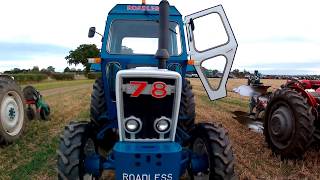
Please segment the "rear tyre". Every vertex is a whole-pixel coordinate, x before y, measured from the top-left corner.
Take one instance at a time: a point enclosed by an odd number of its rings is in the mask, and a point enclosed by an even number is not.
[[[312,142],[313,134],[315,130],[314,123],[315,117],[312,111],[312,107],[308,104],[307,99],[297,92],[291,89],[287,88],[276,90],[271,97],[271,100],[267,107],[265,117],[264,131],[265,139],[267,143],[271,149],[276,155],[280,155],[282,159],[297,159],[302,158],[304,153]]]
[[[227,179],[231,179],[235,177],[234,164],[234,159],[231,142],[230,142],[227,131],[220,125],[214,124],[204,123],[200,123],[195,126],[194,130],[192,130],[192,135],[190,147],[190,150],[197,155],[209,158],[207,159],[209,167],[205,172],[192,173],[191,170],[188,171],[189,179],[193,180],[202,179],[215,179],[220,180]]]
[[[179,114],[179,126],[186,131],[190,130],[194,125],[195,123],[195,115],[196,117],[195,108],[195,104],[194,95],[192,91],[192,85],[191,85],[189,80],[185,79],[184,79],[181,97],[180,107]]]
[[[73,122],[66,126],[64,133],[60,138],[60,143],[59,148],[57,152],[58,156],[57,167],[58,165],[58,179],[69,180],[74,180],[93,179],[93,176],[85,173],[84,162],[86,156],[93,154],[91,153],[96,153],[96,148],[94,139],[90,134],[91,129],[89,122]]]
[[[6,144],[11,143],[19,138],[22,134],[25,128],[25,110],[24,99],[21,91],[19,86],[11,79],[7,77],[0,77],[0,143],[4,143]]]

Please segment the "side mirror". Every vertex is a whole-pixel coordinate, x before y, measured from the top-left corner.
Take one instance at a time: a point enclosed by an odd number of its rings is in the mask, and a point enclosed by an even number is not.
[[[192,20],[191,18],[189,23],[191,27],[191,30],[194,31],[195,29],[195,27],[193,19]]]
[[[89,39],[90,38],[94,37],[94,36],[96,32],[96,28],[94,27],[90,27],[88,34]]]

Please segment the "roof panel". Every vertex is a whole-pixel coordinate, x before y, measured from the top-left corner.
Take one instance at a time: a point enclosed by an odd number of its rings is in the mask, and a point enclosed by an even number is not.
[[[141,15],[146,14],[152,14],[156,15],[159,14],[159,6],[157,5],[151,5],[133,4],[119,4],[117,5],[108,13],[113,15],[116,14],[137,14]],[[181,16],[180,12],[174,7],[176,6],[170,6],[170,12],[169,10],[170,16]]]

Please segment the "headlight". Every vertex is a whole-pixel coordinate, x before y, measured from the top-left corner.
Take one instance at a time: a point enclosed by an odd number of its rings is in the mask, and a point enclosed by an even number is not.
[[[141,130],[142,126],[141,120],[133,116],[129,116],[131,117],[125,119],[124,126],[125,124],[125,130],[129,133],[137,133]]]
[[[171,120],[165,117],[162,117],[158,119],[154,122],[154,126],[155,130],[159,133],[167,133],[170,129],[171,124]]]

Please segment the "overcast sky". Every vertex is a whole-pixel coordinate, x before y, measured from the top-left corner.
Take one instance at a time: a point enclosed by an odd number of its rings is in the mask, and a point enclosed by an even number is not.
[[[319,21],[320,13],[320,1],[314,0],[303,1],[287,0],[270,0],[266,1],[248,0],[200,0],[196,1],[174,0],[169,2],[178,8],[184,16],[200,10],[220,4],[223,5],[237,39],[239,46],[233,68],[252,70],[258,69],[267,74],[320,74],[320,25]],[[0,13],[0,72],[14,67],[25,68],[31,68],[36,65],[42,68],[52,65],[58,70],[63,70],[67,65],[65,58],[69,51],[84,43],[93,43],[100,47],[100,38],[87,39],[87,34],[89,26],[96,26],[98,31],[103,32],[108,11],[117,3],[140,3],[140,0],[65,0],[13,0],[7,1],[1,0]],[[151,4],[158,4],[160,0],[146,0]]]

